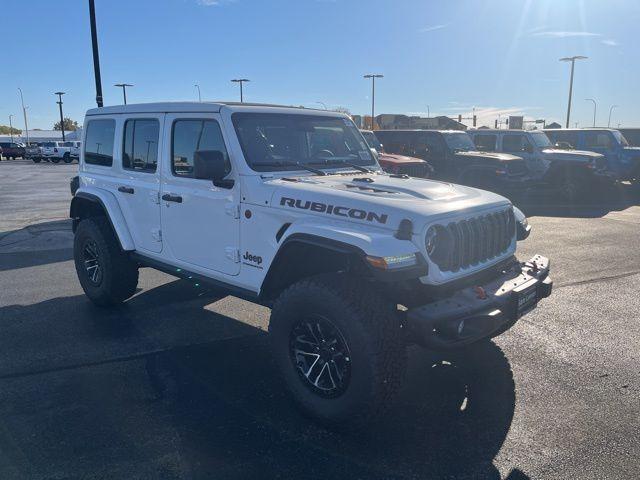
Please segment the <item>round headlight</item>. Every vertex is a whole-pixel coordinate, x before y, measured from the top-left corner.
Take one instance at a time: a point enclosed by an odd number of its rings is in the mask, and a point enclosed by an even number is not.
[[[437,226],[431,226],[427,231],[425,238],[425,245],[427,254],[431,257],[435,252],[437,246],[438,236],[438,231]]]

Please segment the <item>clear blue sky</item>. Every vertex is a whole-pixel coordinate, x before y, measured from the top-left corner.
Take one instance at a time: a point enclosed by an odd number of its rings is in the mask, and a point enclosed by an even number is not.
[[[497,114],[519,113],[564,122],[568,89],[569,67],[557,59],[568,55],[586,55],[591,58],[576,65],[573,121],[590,126],[594,107],[583,99],[594,98],[598,101],[598,124],[606,124],[610,105],[619,104],[611,124],[640,127],[640,56],[638,52],[638,28],[640,24],[640,1],[634,0],[173,0],[96,0],[105,105],[121,103],[121,92],[112,85],[121,81],[136,84],[128,93],[129,103],[168,100],[196,100],[195,82],[200,84],[204,100],[237,100],[239,90],[228,80],[240,76],[253,80],[246,87],[244,100],[313,106],[320,100],[331,107],[340,105],[360,114],[370,110],[370,83],[361,78],[367,72],[383,73],[386,77],[377,83],[377,113],[424,113],[452,115],[469,113],[474,105],[484,123],[492,123]],[[7,124],[11,112],[17,125],[23,127],[17,87],[23,88],[31,127],[50,128],[58,116],[53,91],[65,90],[65,114],[81,122],[85,110],[94,106],[94,89],[87,0],[2,0],[3,61],[0,73],[0,124]]]

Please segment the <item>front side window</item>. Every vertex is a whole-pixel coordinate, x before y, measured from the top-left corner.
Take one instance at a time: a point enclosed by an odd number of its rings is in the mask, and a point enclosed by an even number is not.
[[[193,177],[194,163],[194,155],[196,151],[221,151],[227,163],[227,172],[231,171],[230,163],[220,127],[217,121],[213,120],[195,120],[176,120],[173,126],[172,141],[172,171],[176,176],[187,177]]]
[[[298,165],[308,165],[316,168],[340,166],[342,164],[353,164],[361,166],[376,166],[376,162],[356,126],[346,118],[313,115],[256,113],[235,113],[232,118],[245,158],[250,168],[256,171],[274,171],[299,170]]]
[[[122,162],[124,169],[152,173],[156,171],[158,154],[159,124],[158,120],[152,119],[136,119],[134,120],[127,120],[125,123]]]
[[[496,147],[497,137],[496,135],[475,135],[473,139],[475,145],[479,150],[486,151],[496,151]]]
[[[513,135],[505,135],[503,138],[503,152],[523,152],[524,137],[523,135],[515,134]]]
[[[378,152],[382,152],[382,145],[375,135],[372,131],[365,131],[361,132],[367,143],[371,148],[375,148]]]
[[[612,133],[617,142],[623,146],[627,147],[629,144],[627,140],[621,132],[617,130],[613,130]]]
[[[113,161],[113,153],[115,129],[115,120],[111,119],[106,119],[102,120],[91,120],[87,125],[87,130],[85,144],[85,163],[89,164],[105,166],[111,166]]]
[[[585,135],[585,148],[611,148],[611,138],[608,132],[586,132]]]

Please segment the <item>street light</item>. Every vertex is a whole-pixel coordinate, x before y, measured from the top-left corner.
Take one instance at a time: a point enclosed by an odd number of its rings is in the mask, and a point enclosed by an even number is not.
[[[60,119],[62,135],[62,138],[63,142],[66,141],[65,134],[64,125],[64,121],[62,105],[63,105],[62,99],[62,95],[66,94],[65,93],[65,92],[58,91],[53,94],[58,95],[59,99],[56,103],[59,105]]]
[[[198,100],[199,102],[203,101],[201,99],[201,95],[200,86],[198,84],[194,84],[194,85],[197,89],[198,93]]]
[[[427,105],[427,118],[430,118],[430,107],[431,106]]]
[[[583,56],[575,56],[571,57],[565,57],[558,60],[565,62],[571,62],[571,68],[570,83],[568,105],[566,123],[566,128],[569,128],[570,116],[572,96],[573,83],[575,62],[577,60],[587,59],[589,57]]]
[[[594,106],[593,119],[593,126],[595,129],[596,123],[596,117],[597,105],[595,100],[590,98],[584,100],[593,102]]]
[[[375,79],[378,78],[382,78],[385,76],[381,74],[368,74],[363,76],[363,78],[368,79],[370,78],[372,81],[372,103],[371,126],[371,130],[374,130],[375,108]]]
[[[26,109],[24,105],[23,94],[21,88],[18,88],[20,95],[22,108],[23,110],[23,114],[25,126],[26,142],[27,146],[29,143],[29,135],[27,119]]]
[[[617,105],[613,105],[610,107],[608,123],[608,128],[610,128],[611,121],[611,117],[613,109],[619,106]]]
[[[328,110],[328,109],[325,103],[320,101],[318,101],[314,102],[323,106],[324,110]]]
[[[13,133],[12,120],[13,114],[10,114],[9,116],[10,132],[11,141],[13,144]]]
[[[242,78],[240,79],[232,79],[231,82],[235,83],[239,83],[240,87],[240,102],[243,103],[243,83],[246,82],[250,82],[250,80],[248,79]]]
[[[120,87],[121,87],[123,91],[123,96],[125,106],[127,104],[126,89],[128,87],[132,87],[135,85],[131,84],[123,83],[118,83],[120,84],[116,84],[113,86]]]

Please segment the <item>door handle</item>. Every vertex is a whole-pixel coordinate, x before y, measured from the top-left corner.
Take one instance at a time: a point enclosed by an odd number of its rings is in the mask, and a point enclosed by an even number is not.
[[[120,186],[119,188],[118,186],[118,191],[124,193],[130,194],[134,194],[134,189],[130,187]]]
[[[165,201],[169,202],[182,203],[182,197],[178,195],[167,194],[163,194],[161,198]]]

